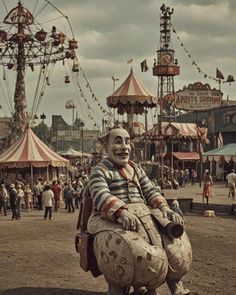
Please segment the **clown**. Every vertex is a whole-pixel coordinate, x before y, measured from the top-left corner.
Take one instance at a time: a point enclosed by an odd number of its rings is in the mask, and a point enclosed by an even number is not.
[[[94,243],[93,248],[99,269],[103,273],[108,285],[108,295],[119,295],[128,294],[131,286],[134,290],[134,294],[144,294],[155,295],[159,286],[166,282],[172,295],[183,295],[190,294],[189,290],[184,288],[181,280],[190,268],[192,260],[191,245],[185,232],[178,238],[169,236],[160,224],[158,216],[169,222],[183,225],[183,220],[180,215],[170,209],[165,199],[148,178],[142,168],[130,161],[131,146],[129,133],[124,128],[117,128],[110,131],[102,140],[108,155],[92,171],[89,181],[89,187],[93,202],[93,211],[88,222],[88,230],[94,237]]]

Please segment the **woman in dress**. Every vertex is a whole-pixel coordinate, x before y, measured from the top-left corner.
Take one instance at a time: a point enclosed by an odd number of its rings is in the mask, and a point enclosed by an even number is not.
[[[205,198],[208,205],[209,202],[209,198],[212,197],[213,197],[213,193],[212,189],[213,183],[212,177],[209,172],[209,170],[206,170],[204,174],[204,179],[203,192],[202,197],[203,195],[203,203],[204,203]]]
[[[33,207],[32,202],[33,201],[32,196],[33,194],[29,185],[28,184],[25,186],[24,195],[26,210],[27,212],[31,211]]]

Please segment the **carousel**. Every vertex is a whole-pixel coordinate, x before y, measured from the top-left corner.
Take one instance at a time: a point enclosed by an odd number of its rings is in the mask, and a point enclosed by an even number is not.
[[[147,116],[148,109],[156,108],[157,104],[157,97],[155,96],[141,84],[135,75],[131,67],[130,73],[126,79],[116,91],[111,95],[107,99],[107,106],[111,108],[117,109],[117,114],[122,115],[127,114],[127,129],[131,135],[137,135],[133,133],[138,131],[143,132],[142,124],[137,123],[134,118],[135,115],[143,115]]]

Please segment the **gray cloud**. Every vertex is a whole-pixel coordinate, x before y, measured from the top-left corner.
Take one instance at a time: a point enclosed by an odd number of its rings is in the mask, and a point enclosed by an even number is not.
[[[172,22],[179,36],[185,47],[192,56],[189,58],[177,38],[176,34],[172,33],[172,43],[181,67],[181,75],[175,78],[175,90],[196,81],[208,83],[213,87],[218,87],[217,83],[202,76],[192,64],[192,59],[197,62],[198,66],[209,75],[215,76],[216,67],[220,68],[225,75],[231,74],[236,77],[235,51],[236,43],[235,33],[236,19],[236,2],[232,0],[219,1],[215,0],[172,0],[166,1],[152,0],[51,0],[69,19],[79,46],[78,53],[79,59],[94,92],[104,107],[106,103],[106,97],[111,94],[113,86],[111,76],[114,75],[120,79],[117,83],[117,87],[122,83],[129,73],[130,67],[125,61],[133,57],[133,68],[138,78],[151,92],[156,93],[157,85],[157,79],[153,77],[151,71],[153,60],[159,47],[159,25],[160,7],[163,2],[175,9],[172,18]],[[78,106],[78,114],[86,121],[88,111],[86,102],[78,94],[74,89],[73,85],[66,86],[63,82],[66,73],[64,68],[58,66],[52,78],[51,86],[46,92],[38,112],[47,112],[48,119],[54,113],[62,113],[70,124],[71,118],[71,113],[64,109],[65,101],[70,98],[74,99]],[[103,114],[93,100],[80,74],[79,82],[83,87],[88,101],[95,114],[101,119]],[[230,86],[226,83],[221,87],[225,97],[229,94],[231,99],[235,99],[236,82]],[[47,7],[40,16],[45,20],[55,18],[59,14],[54,9]],[[32,85],[38,79],[31,76],[26,80],[30,85],[28,92],[28,101],[32,99],[33,94]],[[150,69],[147,73],[140,73],[140,62],[146,58]],[[55,20],[60,29],[66,31],[69,35],[69,29],[64,19]],[[32,9],[37,1],[25,0],[24,4]],[[17,5],[15,1],[11,0],[6,2],[8,7]],[[87,120],[87,126],[92,127],[93,123]],[[50,28],[53,23],[49,22],[45,25]],[[5,13],[3,7],[0,11],[1,16]],[[46,1],[40,0],[37,2],[42,5]]]

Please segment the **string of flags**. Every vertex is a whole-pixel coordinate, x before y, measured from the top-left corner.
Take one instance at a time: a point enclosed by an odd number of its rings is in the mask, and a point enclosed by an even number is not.
[[[82,98],[83,98],[86,103],[88,110],[88,118],[92,120],[95,124],[96,122],[92,114],[91,113],[92,111],[95,116],[95,114],[92,109],[86,97],[85,96],[81,86],[80,85],[78,81],[78,79],[75,80],[77,85],[79,89],[79,93]],[[100,117],[99,120],[101,120]]]
[[[209,75],[202,70],[199,66],[197,62],[193,59],[191,54],[186,47],[182,41],[172,23],[171,24],[172,30],[174,34],[175,34],[177,39],[180,43],[181,46],[184,50],[188,57],[189,58],[191,59],[192,63],[192,65],[196,67],[197,71],[201,74],[203,74],[203,77],[206,78],[216,81],[218,83],[222,80],[224,80],[225,81],[222,81],[223,83],[227,83],[226,82],[231,84],[231,82],[234,82],[234,78],[232,75],[228,75],[227,79],[225,80],[224,79],[224,76],[222,72],[217,68],[216,69],[216,77]]]
[[[68,66],[70,70],[70,72],[74,82],[77,87],[75,87],[77,94],[81,96],[81,98],[83,98],[87,106],[88,112],[88,118],[92,120],[94,124],[94,126],[97,126],[97,124],[92,114],[90,113],[92,112],[99,122],[100,120],[101,122],[101,118],[97,117],[95,111],[94,113],[83,91],[78,79],[79,79],[78,71],[74,71],[73,68],[72,69],[70,65],[68,62]],[[73,100],[68,100],[65,105],[65,108],[72,109],[76,107],[74,104]],[[79,66],[77,63],[77,67]]]
[[[98,99],[93,92],[88,80],[87,79],[87,78],[84,72],[80,66],[80,70],[86,82],[86,89],[87,87],[92,95],[93,102],[94,101],[95,101],[100,109],[104,114],[108,114],[109,116],[113,117],[112,113],[109,112],[104,108],[103,107]]]

